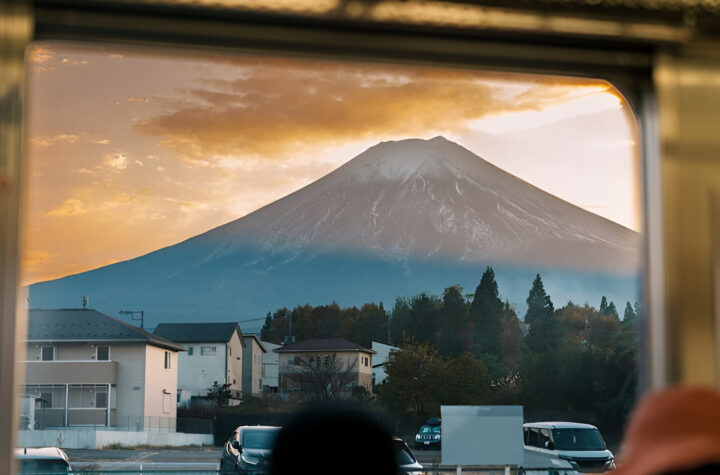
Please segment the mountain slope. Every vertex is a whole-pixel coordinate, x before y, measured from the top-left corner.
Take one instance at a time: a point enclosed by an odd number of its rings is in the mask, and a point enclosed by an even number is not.
[[[339,302],[345,305],[389,299],[412,292],[435,291],[478,275],[484,265],[507,266],[520,276],[542,268],[567,268],[566,273],[592,276],[593,283],[601,275],[633,280],[638,264],[639,236],[634,232],[555,197],[495,167],[460,146],[441,137],[428,140],[413,139],[378,144],[321,179],[253,213],[178,244],[132,260],[30,287],[32,307],[69,306],[88,293],[98,308],[118,309],[128,305],[150,308],[165,320],[207,318],[244,319],[289,304]]]

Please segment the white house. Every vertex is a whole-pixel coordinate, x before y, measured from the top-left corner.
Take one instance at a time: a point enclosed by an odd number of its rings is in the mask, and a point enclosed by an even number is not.
[[[176,395],[178,375],[178,352],[186,350],[183,346],[92,309],[77,309],[45,310],[30,309],[29,314],[25,387],[22,391],[33,404],[27,407],[35,413],[23,415],[23,420],[32,422],[30,429],[61,428],[71,426],[96,426],[121,427],[127,430],[174,430],[176,425]]]
[[[371,341],[371,349],[377,353],[373,357],[372,375],[373,379],[373,385],[381,384],[386,379],[387,375],[385,371],[385,365],[392,351],[398,351],[400,348],[374,341]]]
[[[247,334],[243,336],[245,345],[243,351],[244,360],[243,369],[243,376],[242,391],[249,395],[258,396],[262,394],[262,383],[263,355],[268,352],[256,334]]]
[[[206,396],[213,383],[228,384],[232,394],[230,404],[238,404],[242,398],[243,358],[244,343],[242,332],[236,322],[221,322],[217,323],[161,323],[156,328],[153,334],[184,344],[188,350],[180,354],[177,390],[192,397]]]
[[[273,351],[281,347],[281,345],[272,343],[265,341],[260,341],[267,351],[263,355],[262,381],[263,393],[277,393],[279,388],[279,354]]]

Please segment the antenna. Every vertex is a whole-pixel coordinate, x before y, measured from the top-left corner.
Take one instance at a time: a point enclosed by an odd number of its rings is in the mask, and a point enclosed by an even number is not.
[[[122,310],[118,312],[121,315],[129,315],[131,316],[131,320],[135,321],[139,320],[140,322],[140,328],[143,329],[144,327],[144,311],[142,310],[137,311],[133,310]],[[140,315],[139,318],[135,318],[136,313]]]
[[[89,296],[85,295],[83,295],[82,298],[82,308],[86,310],[89,304]]]

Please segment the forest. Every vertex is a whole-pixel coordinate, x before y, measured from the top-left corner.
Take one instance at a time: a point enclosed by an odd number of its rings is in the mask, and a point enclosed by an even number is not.
[[[558,419],[592,423],[608,434],[619,434],[635,400],[637,380],[638,321],[642,314],[641,305],[627,302],[621,316],[614,303],[602,296],[598,307],[570,302],[557,309],[545,289],[540,274],[528,285],[527,309],[520,319],[513,304],[502,298],[492,268],[487,266],[475,291],[466,294],[461,286],[448,286],[440,296],[423,293],[410,297],[398,297],[389,311],[381,304],[367,303],[359,307],[340,308],[336,303],[320,306],[303,305],[292,309],[282,308],[267,315],[261,334],[263,340],[281,343],[291,330],[296,342],[312,338],[343,338],[370,348],[373,341],[396,346],[385,366],[387,378],[375,387],[375,396],[364,399],[400,417],[422,418],[439,415],[440,405],[520,404],[524,406],[526,420]]]

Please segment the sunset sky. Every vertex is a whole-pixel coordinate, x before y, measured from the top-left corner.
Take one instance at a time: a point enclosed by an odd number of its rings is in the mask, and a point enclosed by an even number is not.
[[[635,125],[628,108],[614,89],[602,82],[546,77],[362,63],[232,56],[186,56],[102,48],[82,49],[62,44],[41,44],[31,50],[28,123],[29,187],[24,243],[23,280],[25,284],[71,274],[145,254],[243,216],[323,176],[379,141],[445,136],[509,172],[557,196],[635,230],[640,230],[638,167]]]

